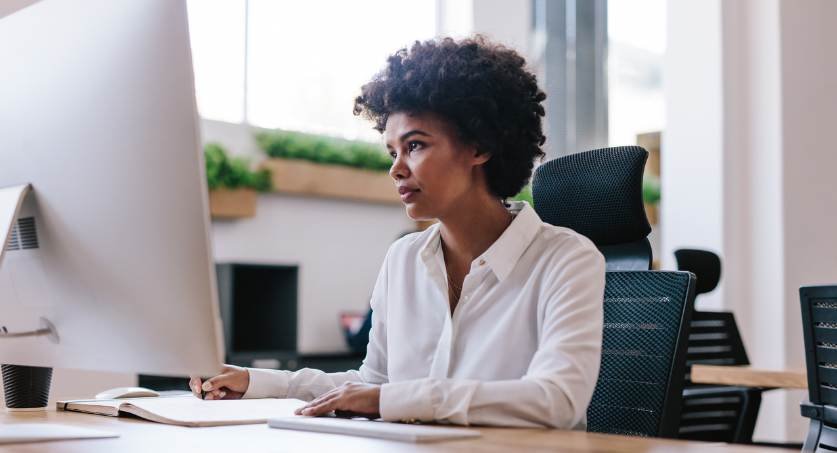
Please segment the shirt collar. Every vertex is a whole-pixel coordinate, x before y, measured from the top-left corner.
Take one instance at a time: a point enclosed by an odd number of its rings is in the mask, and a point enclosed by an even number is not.
[[[543,222],[532,207],[526,202],[512,202],[509,209],[512,213],[519,211],[511,223],[501,235],[481,256],[477,257],[475,262],[484,259],[486,263],[500,281],[504,280],[512,271],[523,254],[535,237]],[[431,230],[420,249],[421,257],[425,264],[429,265],[434,256],[441,251],[440,225],[438,223],[431,226]]]
[[[481,256],[486,262],[495,274],[499,281],[503,281],[512,272],[520,258],[535,238],[543,223],[533,208],[526,202],[517,202],[511,206],[510,211],[520,209],[512,222],[501,235]]]

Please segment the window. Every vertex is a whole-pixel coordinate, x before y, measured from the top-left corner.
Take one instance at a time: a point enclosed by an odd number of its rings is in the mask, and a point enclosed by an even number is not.
[[[339,136],[351,139],[377,140],[378,136],[369,123],[352,115],[353,100],[360,92],[360,87],[385,65],[387,56],[414,41],[433,38],[436,31],[436,0],[355,0],[351,2],[336,0],[311,0],[303,2],[279,2],[272,0],[242,0],[227,2],[203,2],[192,0],[189,4],[199,110],[203,117],[233,122],[243,122],[259,127],[288,129]]]
[[[611,146],[636,144],[636,134],[663,130],[665,117],[662,72],[663,60],[666,44],[666,0],[608,0],[608,57],[609,141]]]
[[[238,123],[244,121],[245,31],[246,0],[228,0],[221,2],[210,2],[203,0],[191,0],[187,2],[195,79],[195,84],[198,108],[203,117],[227,122]]]

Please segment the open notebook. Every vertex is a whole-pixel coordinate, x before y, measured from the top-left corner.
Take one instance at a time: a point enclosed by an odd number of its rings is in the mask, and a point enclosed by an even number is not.
[[[57,402],[57,409],[109,416],[118,416],[122,413],[132,414],[154,422],[183,426],[198,427],[264,423],[270,418],[277,417],[292,416],[295,409],[307,403],[296,399],[251,399],[229,400],[202,400],[191,395],[173,396],[135,398],[112,400],[81,400]]]

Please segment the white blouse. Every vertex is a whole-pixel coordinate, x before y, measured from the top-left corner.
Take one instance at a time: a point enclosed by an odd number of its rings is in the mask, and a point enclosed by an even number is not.
[[[511,212],[519,211],[508,228],[483,254],[474,260],[462,286],[460,299],[451,317],[446,274],[438,224],[401,238],[390,247],[378,276],[371,300],[373,315],[367,354],[360,369],[332,374],[306,368],[295,372],[249,368],[250,382],[245,398],[277,397],[310,400],[348,381],[381,384],[380,413],[384,420],[444,421],[462,425],[535,426],[583,429],[586,425],[586,411],[596,384],[601,355],[605,261],[594,245],[586,238],[569,229],[545,224],[527,203],[516,203]]]

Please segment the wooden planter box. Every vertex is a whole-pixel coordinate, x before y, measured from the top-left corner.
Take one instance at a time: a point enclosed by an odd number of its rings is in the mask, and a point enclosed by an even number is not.
[[[396,190],[394,180],[386,173],[333,165],[320,164],[299,160],[271,158],[263,162],[261,166],[271,171],[274,191],[311,196],[347,199],[378,203],[399,204],[400,198]]]
[[[210,212],[212,218],[223,219],[230,219],[254,217],[256,213],[257,191],[250,189],[218,189],[210,191]]]

